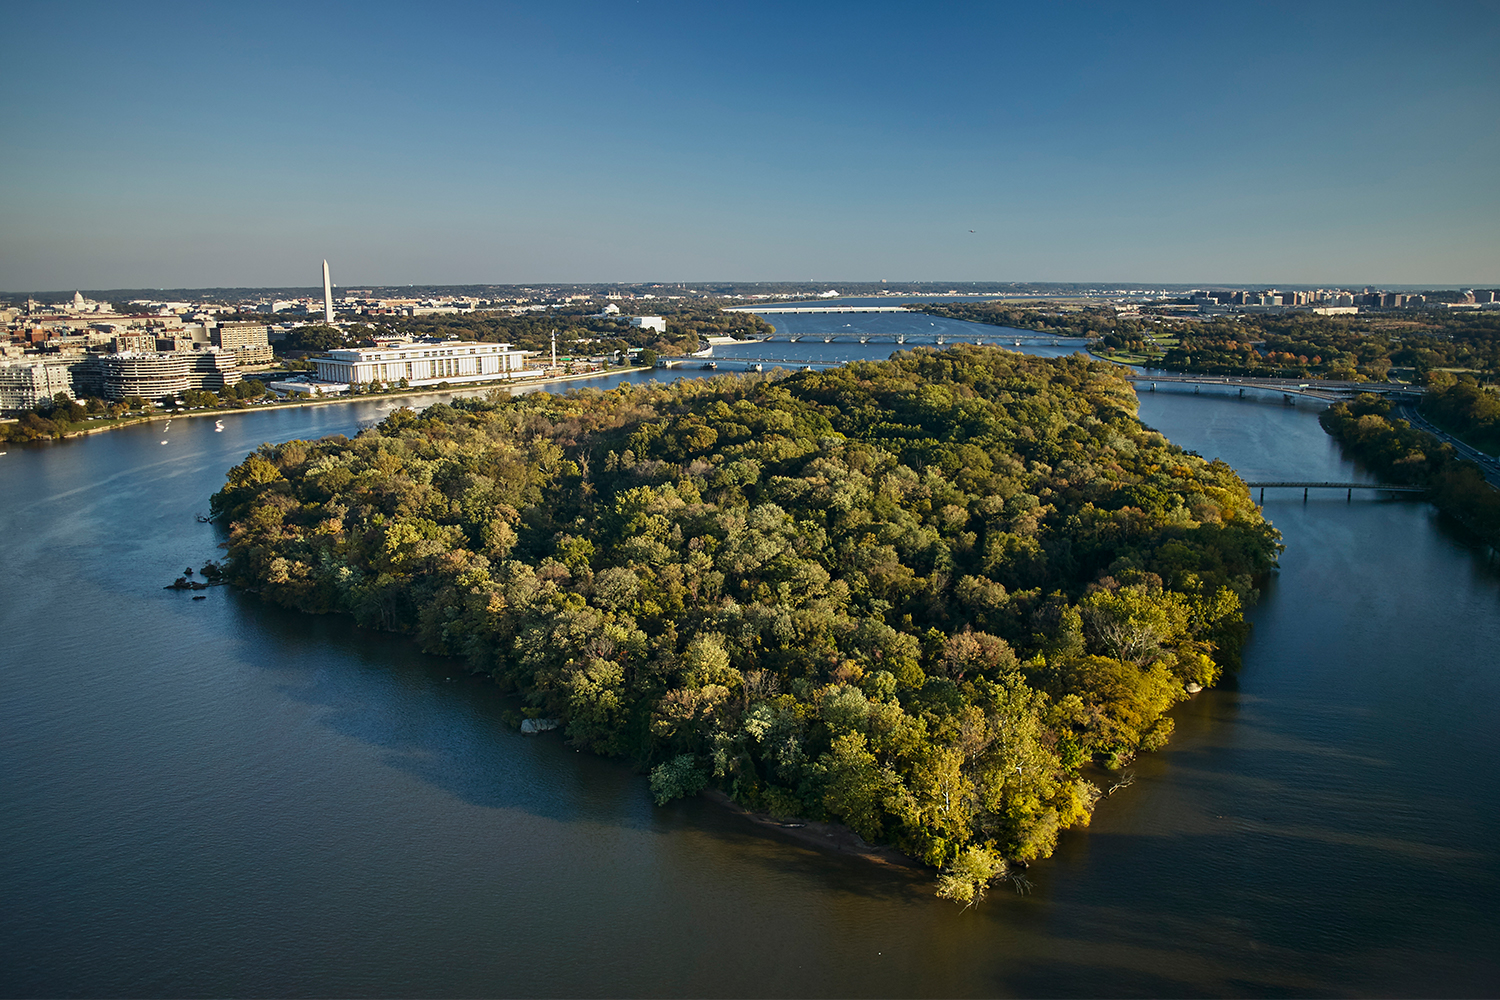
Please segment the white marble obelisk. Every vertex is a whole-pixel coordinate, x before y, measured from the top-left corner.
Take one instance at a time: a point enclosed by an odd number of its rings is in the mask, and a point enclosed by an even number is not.
[[[330,274],[328,264],[325,258],[322,267],[322,272],[324,303],[324,318],[326,323],[330,325],[334,324],[334,312]]]

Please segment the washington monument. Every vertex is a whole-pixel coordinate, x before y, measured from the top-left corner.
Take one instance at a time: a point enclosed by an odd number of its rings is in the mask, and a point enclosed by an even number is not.
[[[324,305],[324,322],[331,326],[334,322],[334,312],[331,283],[328,263],[325,258],[322,265],[322,274]]]

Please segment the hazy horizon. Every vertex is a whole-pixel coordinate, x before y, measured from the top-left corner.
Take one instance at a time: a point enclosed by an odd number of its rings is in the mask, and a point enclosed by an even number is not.
[[[1372,287],[1385,291],[1443,291],[1492,287],[1486,283],[1431,283],[1427,284],[1362,282],[1322,285],[1291,282],[1222,282],[1082,281],[1035,282],[1017,281],[946,281],[919,282],[897,279],[889,285],[930,284],[954,289],[958,294],[1045,296],[1063,297],[1081,294],[1083,289],[1111,290],[1115,289],[1185,291],[1192,289],[1250,289],[1271,288],[1294,290],[1337,287],[1353,290]],[[781,281],[680,280],[676,279],[637,282],[569,281],[375,283],[354,281],[333,284],[336,295],[342,288],[391,292],[404,289],[442,291],[468,289],[518,290],[524,288],[568,289],[573,288],[662,288],[661,298],[682,287],[691,292],[713,294],[714,286],[766,286],[769,294],[802,294],[775,290],[782,285],[848,286],[882,284],[869,279]],[[0,290],[0,297],[69,297],[76,293],[106,298],[127,293],[255,293],[283,292],[321,298],[322,285],[209,285],[205,286],[29,289]],[[1040,289],[1035,291],[964,290],[965,285],[1017,285]],[[914,291],[887,289],[894,296],[942,296],[948,293],[936,290]],[[870,297],[874,289],[840,292],[840,297],[857,298]],[[1083,286],[1073,290],[1048,290],[1046,286]],[[737,294],[744,294],[748,289],[741,287]]]

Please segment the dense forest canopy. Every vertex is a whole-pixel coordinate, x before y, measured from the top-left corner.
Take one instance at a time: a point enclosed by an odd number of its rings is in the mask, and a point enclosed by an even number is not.
[[[915,311],[952,319],[1038,331],[1057,335],[1096,338],[1105,336],[1117,331],[1133,329],[1134,321],[1120,320],[1112,306],[1084,306],[1053,303],[1018,303],[1001,300],[985,302],[943,302],[908,306]]]
[[[776,815],[831,819],[943,870],[941,892],[969,902],[1011,862],[1049,855],[1060,830],[1087,822],[1099,791],[1085,776],[1093,763],[1117,766],[1165,741],[1172,728],[1166,710],[1235,663],[1256,578],[1273,566],[1279,539],[1231,468],[1181,450],[1136,420],[1134,394],[1110,366],[1081,358],[1040,359],[989,348],[921,349],[831,371],[682,380],[668,386],[459,400],[416,413],[403,409],[355,437],[265,445],[232,470],[212,509],[230,525],[228,578],[292,609],[350,613],[362,626],[412,633],[427,650],[462,657],[524,698],[529,715],[561,719],[576,745],[639,762],[661,802],[715,784],[745,805]]]

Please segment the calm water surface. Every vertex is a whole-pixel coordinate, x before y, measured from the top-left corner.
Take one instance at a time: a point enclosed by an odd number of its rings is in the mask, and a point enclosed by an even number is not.
[[[575,753],[554,735],[525,739],[502,724],[496,690],[396,638],[357,631],[343,620],[286,613],[223,587],[198,600],[159,588],[218,552],[215,528],[195,522],[228,467],[261,442],[357,431],[395,405],[385,401],[257,413],[136,428],[1,455],[0,773],[0,992],[17,996],[913,995],[1495,994],[1500,988],[1496,907],[1500,657],[1500,577],[1480,549],[1422,504],[1267,495],[1267,508],[1289,546],[1254,618],[1256,630],[1237,680],[1178,709],[1173,745],[1134,764],[1135,784],[1101,804],[1092,828],[1067,834],[1055,858],[1033,867],[1034,895],[997,893],[967,912],[931,897],[930,881],[784,843],[699,800],[654,808],[643,778],[618,764]],[[1141,418],[1185,446],[1232,462],[1245,476],[1342,479],[1361,476],[1317,427],[1314,408],[1218,395],[1144,394]],[[734,346],[718,356],[765,357],[772,346],[791,364],[885,356],[890,346],[806,342]],[[777,316],[798,332],[837,332],[851,317]]]

